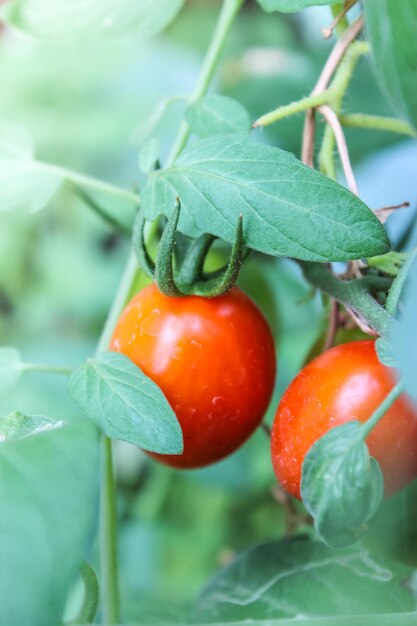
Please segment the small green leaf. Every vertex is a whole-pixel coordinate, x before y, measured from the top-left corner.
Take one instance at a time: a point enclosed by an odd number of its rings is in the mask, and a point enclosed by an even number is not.
[[[257,0],[258,3],[265,11],[270,12],[277,11],[285,13],[290,13],[297,12],[307,7],[314,6],[318,6],[334,4],[341,0]]]
[[[185,116],[192,131],[197,135],[204,138],[212,135],[230,133],[249,131],[251,126],[250,117],[248,111],[237,101],[228,97],[217,95],[210,95],[194,103],[190,104],[185,111]]]
[[[245,245],[266,254],[292,257],[312,261],[333,261],[360,258],[388,252],[389,244],[383,226],[361,200],[336,182],[304,165],[291,154],[269,145],[254,143],[247,134],[216,135],[201,141],[183,152],[173,167],[152,173],[141,195],[141,201],[145,215],[149,220],[154,220],[162,213],[168,215],[178,196],[182,207],[178,230],[188,236],[195,238],[206,232],[233,243],[238,217],[243,215]]]
[[[417,39],[415,35],[417,28],[417,3],[413,0],[402,0],[400,11],[398,0],[365,0],[364,3],[367,31],[372,47],[376,72],[388,97],[398,112],[403,116],[417,129]]]
[[[368,530],[370,522],[378,509],[383,497],[383,479],[380,467],[376,460],[370,456],[366,443],[360,437],[362,425],[356,421],[351,421],[329,431],[314,444],[306,456],[302,468],[302,476],[301,491],[303,503],[314,518],[316,532],[330,547],[342,547],[354,543]]]
[[[131,139],[132,143],[138,146],[142,145],[146,141],[155,133],[161,124],[165,116],[173,104],[186,99],[186,96],[174,95],[163,99],[156,103],[149,114],[142,118],[133,131]]]
[[[34,212],[43,208],[55,194],[61,185],[62,177],[59,173],[34,160],[34,150],[32,141],[30,136],[24,128],[17,124],[5,123],[0,123],[0,212],[22,208]]]
[[[5,16],[6,20],[14,26],[34,36],[59,41],[67,40],[79,43],[89,43],[93,41],[106,41],[131,33],[143,37],[154,36],[166,27],[174,18],[182,7],[184,0],[107,0],[60,0],[58,5],[50,0],[14,0]]]
[[[160,149],[160,143],[158,139],[154,137],[152,137],[145,142],[142,147],[140,151],[139,158],[139,166],[142,171],[147,174],[151,173],[156,167],[156,165],[159,159]]]
[[[62,622],[62,615],[67,595],[78,574],[85,550],[90,550],[96,523],[98,500],[98,478],[99,452],[97,432],[88,422],[84,421],[44,430],[36,435],[6,441],[0,444],[0,499],[3,504],[0,516],[0,551],[1,557],[0,580],[0,625],[56,626]],[[27,425],[31,420],[33,425],[37,418],[27,417]]]
[[[0,393],[4,392],[13,387],[18,381],[24,369],[20,354],[18,350],[12,347],[0,347]]]
[[[349,616],[350,620],[340,621],[340,626],[350,623],[352,615],[362,615],[354,625],[368,626],[368,616],[375,614],[384,615],[415,610],[415,595],[406,583],[407,576],[411,577],[414,572],[412,568],[374,554],[362,546],[334,550],[317,541],[299,538],[259,544],[245,551],[215,575],[202,592],[194,610],[193,623],[208,624],[259,624],[264,626],[311,623],[317,626],[329,625],[336,626],[343,615]],[[383,620],[383,624],[392,626],[395,622]],[[333,620],[325,620],[324,616],[333,616]]]
[[[375,345],[376,352],[379,360],[382,364],[388,367],[394,368],[398,366],[397,361],[393,353],[393,348],[390,342],[385,338],[380,337],[376,340]]]
[[[159,387],[151,380],[125,355],[115,352],[107,352],[87,361],[72,374],[69,380],[69,391],[74,399],[89,418],[96,423],[107,436],[125,441],[150,451],[165,454],[180,454],[183,449],[182,432],[176,416]]]
[[[56,421],[44,416],[36,415],[26,415],[17,411],[5,416],[0,416],[0,442],[22,439],[29,436],[40,434],[55,428],[59,428],[63,426],[63,422]]]

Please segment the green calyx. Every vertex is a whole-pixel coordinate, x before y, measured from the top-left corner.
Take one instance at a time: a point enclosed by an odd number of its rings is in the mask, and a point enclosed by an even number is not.
[[[231,289],[237,280],[240,268],[248,253],[244,246],[243,225],[243,215],[239,216],[236,227],[234,240],[228,263],[222,268],[213,272],[204,272],[204,264],[211,247],[216,237],[210,234],[204,234],[194,240],[182,241],[179,247],[177,240],[179,236],[177,230],[181,206],[180,199],[177,198],[174,209],[168,219],[160,239],[155,264],[147,250],[144,232],[146,220],[140,209],[133,230],[133,248],[138,262],[143,271],[156,282],[159,289],[165,296],[174,297],[186,295],[195,295],[207,297],[216,297],[222,295]]]

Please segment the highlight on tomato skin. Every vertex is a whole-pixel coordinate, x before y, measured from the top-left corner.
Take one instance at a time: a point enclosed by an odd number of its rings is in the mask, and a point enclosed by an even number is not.
[[[124,353],[136,364],[162,389],[176,414],[183,431],[185,451],[180,455],[149,454],[159,461],[177,468],[195,468],[204,466],[224,458],[236,450],[260,424],[270,401],[274,385],[276,369],[274,341],[264,316],[251,299],[235,286],[225,295],[210,299],[197,296],[171,298],[162,295],[153,284],[144,289],[131,300],[119,318],[109,349]]]
[[[308,451],[317,440],[332,428],[352,420],[366,421],[378,407],[395,384],[394,371],[378,361],[373,339],[348,343],[332,348],[311,361],[297,376],[288,387],[277,409],[271,433],[271,457],[276,477],[286,491],[299,498],[303,461]],[[389,497],[404,487],[417,477],[417,410],[406,396],[402,395],[394,403],[366,439],[370,454],[380,463],[384,479],[385,496]]]

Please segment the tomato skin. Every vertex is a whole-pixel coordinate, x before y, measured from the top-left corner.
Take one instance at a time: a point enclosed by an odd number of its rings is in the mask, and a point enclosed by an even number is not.
[[[201,467],[221,459],[233,452],[250,436],[260,423],[269,403],[275,381],[275,354],[273,338],[266,321],[257,307],[242,291],[235,287],[223,296],[210,299],[194,296],[173,298],[162,295],[154,285],[150,285],[133,298],[122,314],[115,329],[110,348],[126,355],[160,386],[178,417],[184,436],[184,451],[182,455],[161,455],[150,453],[157,460],[177,468],[192,468]]]
[[[275,474],[286,491],[299,498],[303,459],[315,441],[332,428],[352,420],[367,421],[395,384],[393,371],[379,362],[375,350],[375,342],[366,340],[348,343],[332,348],[316,358],[303,369],[288,387],[277,409],[271,435],[271,455]],[[417,410],[405,396],[400,396],[369,435],[366,440],[370,453],[380,464],[383,473],[386,498],[399,490],[417,477]]]

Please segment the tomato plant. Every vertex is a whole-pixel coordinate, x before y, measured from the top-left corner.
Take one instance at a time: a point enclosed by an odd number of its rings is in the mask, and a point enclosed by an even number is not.
[[[105,0],[0,0],[0,406],[0,625],[53,626],[68,624],[293,624],[379,624],[402,625],[416,622],[417,512],[417,336],[415,325],[417,294],[415,160],[417,127],[416,0]]]
[[[316,441],[331,429],[352,420],[363,422],[369,419],[394,386],[395,382],[394,372],[379,361],[373,341],[358,341],[337,346],[323,353],[306,366],[293,381],[285,393],[277,410],[272,430],[271,451],[275,472],[283,487],[295,496],[300,498],[300,487],[303,461],[308,451]],[[417,476],[417,457],[415,453],[417,440],[417,422],[416,409],[406,397],[400,397],[391,406],[366,440],[370,453],[380,464],[384,478],[385,494],[388,496],[401,489]]]
[[[110,347],[126,355],[163,390],[178,418],[184,438],[184,452],[180,455],[153,455],[160,461],[179,468],[200,467],[219,460],[236,450],[260,424],[269,403],[275,379],[275,360],[273,339],[265,319],[251,300],[236,287],[224,295],[210,299],[197,296],[171,298],[160,294],[155,286],[151,285],[134,297],[124,310],[116,326]]]

